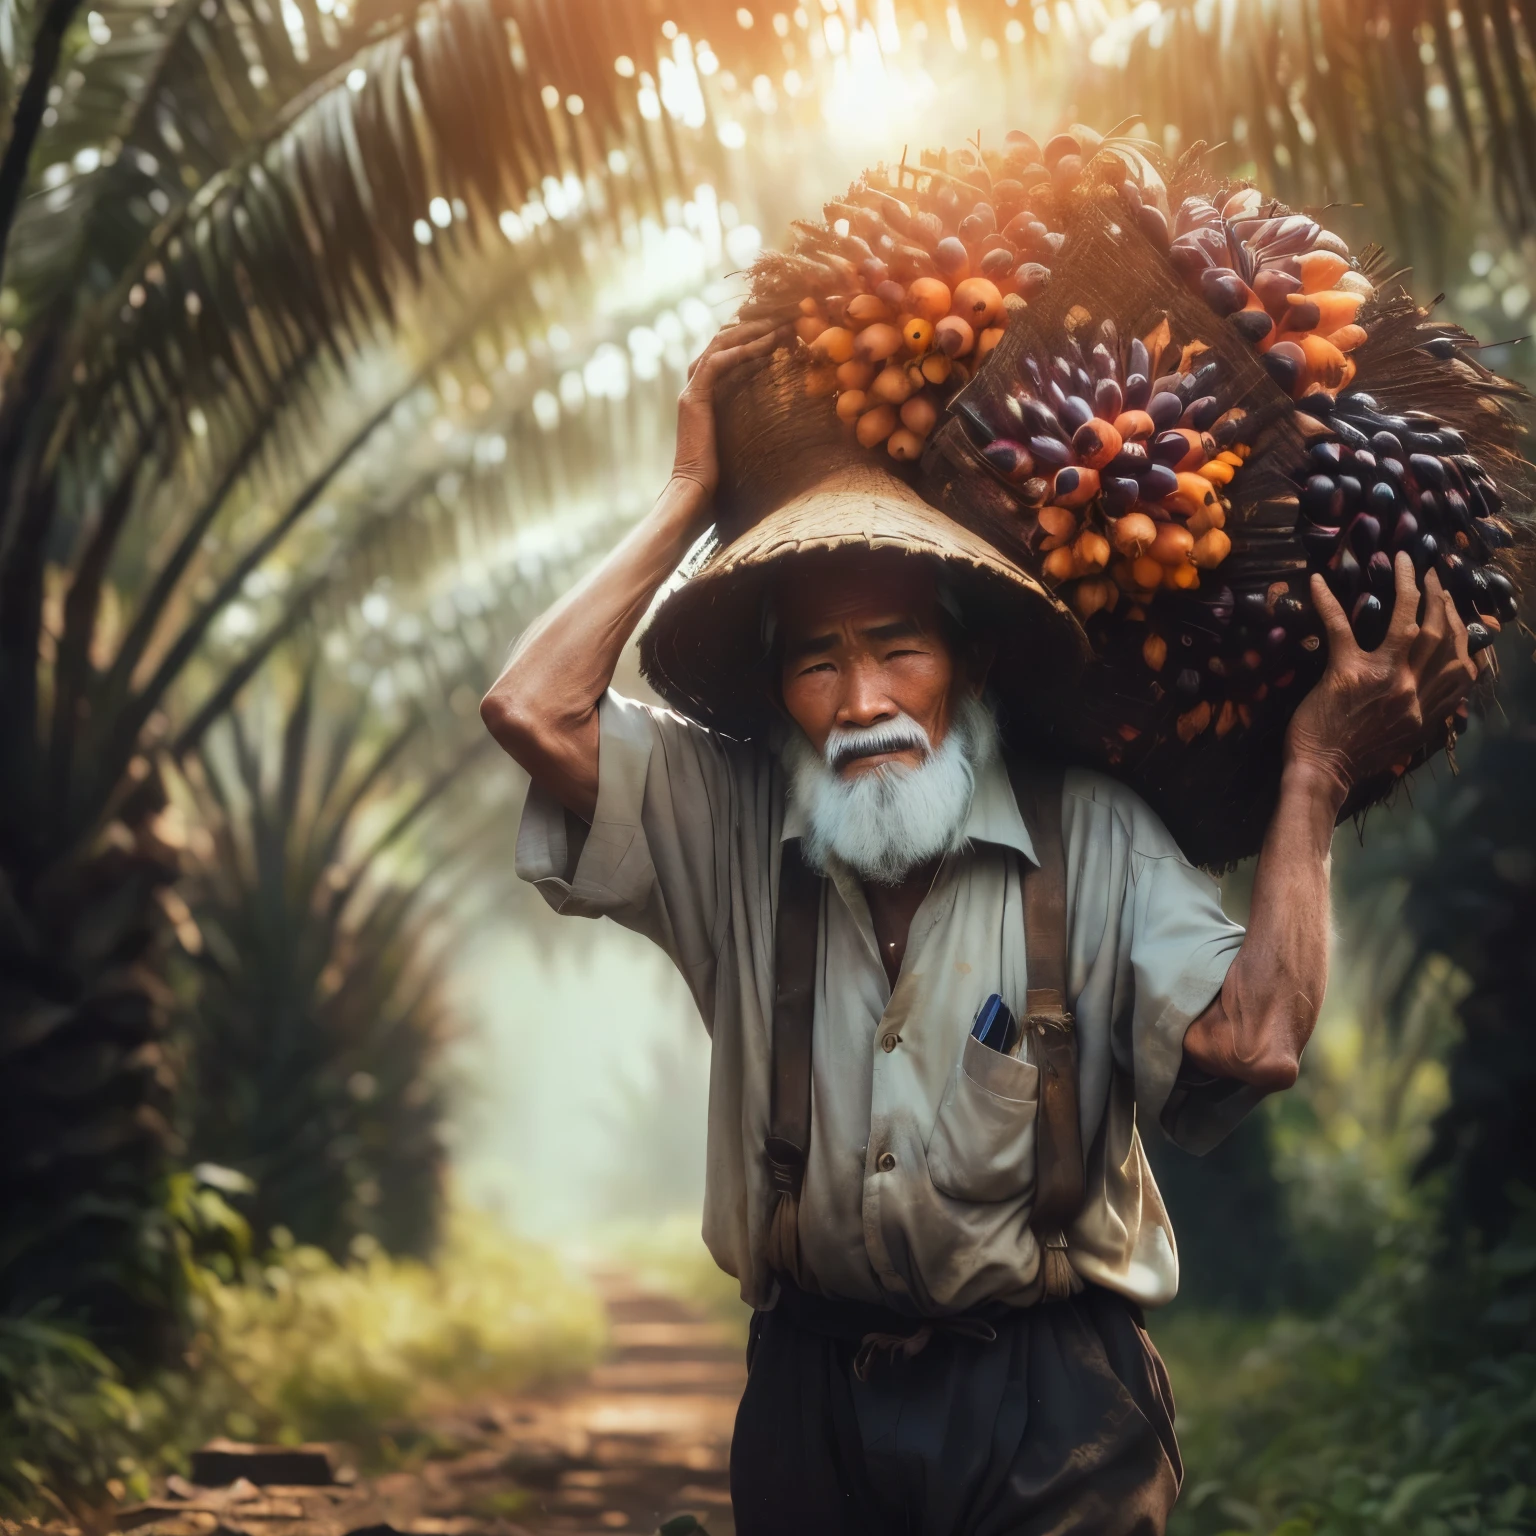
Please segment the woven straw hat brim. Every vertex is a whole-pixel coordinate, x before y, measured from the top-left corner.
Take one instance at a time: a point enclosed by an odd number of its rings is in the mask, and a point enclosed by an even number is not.
[[[965,625],[983,635],[999,651],[992,672],[1005,724],[1023,731],[1052,712],[1089,654],[1087,639],[1076,619],[1046,588],[987,543],[934,508],[898,477],[871,463],[850,461],[706,557],[700,567],[665,598],[641,639],[641,670],[658,693],[679,712],[708,727],[741,739],[764,739],[776,716],[776,688],[763,626],[764,602],[788,562],[861,547],[936,563],[955,593]]]

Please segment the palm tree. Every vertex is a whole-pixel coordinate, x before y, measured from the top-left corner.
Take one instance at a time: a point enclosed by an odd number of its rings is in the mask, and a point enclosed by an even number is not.
[[[188,1156],[235,1170],[250,1182],[250,1198],[239,1203],[261,1248],[277,1225],[343,1259],[353,1238],[366,1233],[392,1251],[425,1254],[437,1235],[443,1173],[441,1053],[449,1023],[441,993],[441,941],[432,931],[431,889],[444,868],[390,869],[390,857],[474,759],[456,752],[415,790],[399,769],[423,732],[420,712],[376,743],[364,738],[366,698],[337,709],[318,708],[315,663],[309,662],[283,721],[268,696],[226,716],[190,774],[206,853],[193,859],[179,931],[198,975],[186,1012]]]
[[[472,0],[436,5],[257,7],[124,0],[72,21],[74,6],[50,4],[32,14],[28,66],[5,77],[10,131],[0,163],[0,224],[9,364],[0,405],[0,887],[0,1172],[11,1195],[0,1262],[0,1312],[21,1316],[46,1303],[90,1320],[114,1346],[155,1354],[174,1306],[155,1188],[173,1144],[161,965],[168,933],[163,904],[180,871],[156,754],[189,751],[340,573],[368,526],[313,517],[366,453],[391,452],[408,467],[412,419],[458,390],[450,448],[465,422],[522,416],[555,369],[542,361],[476,406],[477,374],[552,300],[580,313],[592,287],[583,252],[599,237],[619,241],[688,169],[678,144],[657,146],[635,108],[564,131],[540,93],[554,68],[537,27],[508,36],[518,9]],[[596,157],[610,190],[548,219],[549,203]],[[623,138],[636,168],[620,177],[605,156]],[[276,602],[244,603],[259,578]],[[412,298],[434,277],[430,313]]]

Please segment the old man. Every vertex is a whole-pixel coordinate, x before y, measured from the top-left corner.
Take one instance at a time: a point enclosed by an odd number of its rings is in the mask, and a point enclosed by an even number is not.
[[[1060,667],[1081,636],[1034,580],[849,448],[791,452],[764,399],[753,463],[734,477],[753,505],[657,610],[646,645],[676,713],[625,700],[608,688],[623,646],[718,508],[717,399],[787,339],[762,324],[726,330],[696,363],[681,401],[676,471],[653,510],[596,570],[529,629],[482,706],[487,727],[532,777],[517,866],[559,913],[611,917],[661,944],[685,977],[713,1040],[704,1239],[756,1311],[730,1475],[741,1536],[1162,1532],[1181,1477],[1168,1381],[1141,1318],[1177,1290],[1175,1239],[1139,1142],[1145,1131],[1205,1151],[1263,1096],[1292,1085],[1326,988],[1331,833],[1350,786],[1411,756],[1424,725],[1455,712],[1475,677],[1461,622],[1431,577],[1422,622],[1406,556],[1387,643],[1366,655],[1320,580],[1312,593],[1328,630],[1329,670],[1295,715],[1245,934],[1139,797],[1108,776],[1031,761],[1025,680]]]

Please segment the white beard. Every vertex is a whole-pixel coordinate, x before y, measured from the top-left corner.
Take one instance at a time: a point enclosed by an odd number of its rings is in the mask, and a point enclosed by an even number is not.
[[[823,754],[818,754],[802,731],[795,729],[779,753],[789,779],[790,801],[802,812],[807,828],[802,851],[809,867],[824,873],[831,855],[864,880],[896,885],[916,866],[961,848],[977,772],[991,762],[1000,744],[993,709],[969,692],[959,702],[951,726],[936,750],[922,726],[905,714],[873,727],[833,730]],[[854,754],[915,748],[925,754],[918,766],[886,765],[846,779],[835,770]]]

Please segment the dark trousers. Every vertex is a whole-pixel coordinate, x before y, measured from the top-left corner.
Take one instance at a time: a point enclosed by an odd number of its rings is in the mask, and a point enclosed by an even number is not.
[[[1173,1403],[1166,1373],[1132,1303],[1100,1287],[1032,1309],[991,1309],[954,1328],[939,1327],[917,1353],[867,1346],[869,1335],[911,1335],[919,1324],[877,1307],[807,1294],[786,1286],[777,1307],[754,1316],[748,1352],[749,1378],[737,1416],[731,1455],[731,1491],[739,1536],[1161,1536],[1183,1473],[1173,1430]]]

